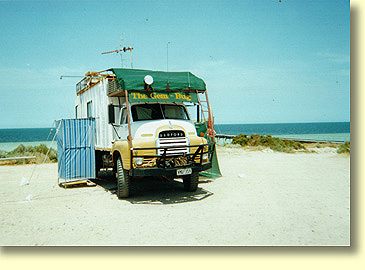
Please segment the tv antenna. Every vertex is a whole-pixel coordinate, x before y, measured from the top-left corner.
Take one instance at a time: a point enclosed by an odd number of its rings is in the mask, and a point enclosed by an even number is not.
[[[169,70],[169,44],[172,42],[168,41],[170,42],[167,42],[166,49],[167,59],[166,62],[167,60],[166,66],[167,64],[167,73]]]
[[[71,75],[61,75],[60,78],[61,81],[63,78],[80,78],[81,76],[81,78],[85,76]]]
[[[126,52],[129,51],[130,53],[130,63],[132,70],[133,68],[133,57],[132,55],[133,47],[123,47],[123,48],[110,51],[103,52],[100,54],[110,54],[115,53],[120,54],[121,58],[121,64],[123,68],[123,59],[122,52]]]

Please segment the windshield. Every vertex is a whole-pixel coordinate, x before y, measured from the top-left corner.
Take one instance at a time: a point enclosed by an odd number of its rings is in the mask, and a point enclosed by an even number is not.
[[[153,120],[164,119],[170,119],[189,120],[187,113],[184,106],[180,105],[162,104],[139,104],[137,105],[133,105],[131,109],[133,121]]]

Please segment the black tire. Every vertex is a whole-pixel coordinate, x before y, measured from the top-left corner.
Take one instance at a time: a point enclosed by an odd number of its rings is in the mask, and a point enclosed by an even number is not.
[[[116,164],[116,170],[117,190],[117,197],[120,199],[129,197],[130,177],[128,171],[123,169],[122,161],[120,157],[118,157]]]
[[[198,172],[194,172],[190,175],[184,176],[183,179],[184,186],[184,190],[191,192],[195,192],[196,191],[198,187],[199,178],[199,174]]]

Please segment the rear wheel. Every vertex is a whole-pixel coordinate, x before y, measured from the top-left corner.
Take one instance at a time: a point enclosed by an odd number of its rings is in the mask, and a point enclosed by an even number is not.
[[[187,191],[193,192],[197,190],[198,186],[199,178],[199,174],[198,172],[194,172],[190,175],[188,175],[183,177],[184,189]]]
[[[129,174],[127,170],[123,169],[122,161],[120,157],[118,157],[116,164],[116,170],[117,190],[117,196],[120,200],[122,198],[126,198],[129,196],[130,178]]]

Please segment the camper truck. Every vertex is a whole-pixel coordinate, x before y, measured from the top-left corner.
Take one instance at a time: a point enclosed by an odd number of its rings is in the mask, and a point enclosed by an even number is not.
[[[122,198],[128,197],[132,179],[147,176],[160,176],[168,178],[182,178],[185,190],[193,192],[197,190],[200,172],[211,169],[213,156],[215,148],[212,111],[209,105],[206,86],[203,80],[189,72],[167,72],[133,69],[113,68],[103,71],[86,73],[84,78],[76,85],[76,97],[75,114],[77,119],[95,119],[95,162],[96,172],[106,169],[113,169],[117,183],[117,197]],[[194,111],[194,115],[189,115],[189,111]]]

